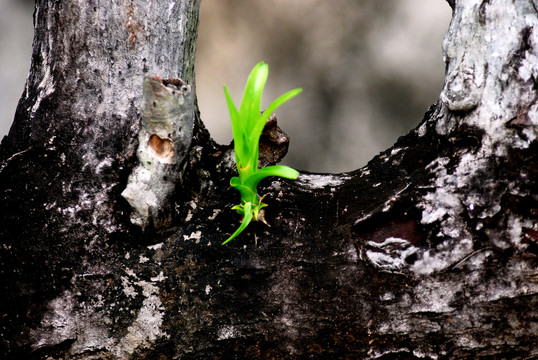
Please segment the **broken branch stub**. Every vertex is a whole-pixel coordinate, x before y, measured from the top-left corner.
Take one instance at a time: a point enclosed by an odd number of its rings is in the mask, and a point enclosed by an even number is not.
[[[137,155],[139,164],[129,177],[127,186],[122,195],[132,207],[131,222],[144,228],[151,223],[156,228],[161,228],[170,224],[172,217],[171,204],[170,200],[175,190],[176,184],[180,184],[185,165],[185,161],[190,147],[193,135],[194,111],[194,104],[190,86],[179,79],[174,78],[166,80],[157,77],[145,76],[143,84],[143,108]]]

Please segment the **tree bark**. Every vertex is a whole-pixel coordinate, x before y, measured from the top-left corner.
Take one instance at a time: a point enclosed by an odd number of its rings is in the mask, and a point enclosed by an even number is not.
[[[39,0],[35,12],[36,31],[32,67],[13,128],[0,147],[1,240],[0,261],[2,292],[0,326],[4,358],[70,359],[333,358],[408,359],[511,358],[528,359],[538,357],[538,166],[537,41],[538,12],[534,1],[454,0],[453,18],[442,48],[447,66],[445,84],[439,101],[431,106],[418,126],[362,168],[346,174],[301,174],[297,181],[273,179],[263,182],[259,194],[266,194],[265,223],[254,223],[227,247],[219,245],[235,230],[241,218],[230,208],[240,200],[228,184],[235,172],[231,147],[213,143],[198,117],[195,99],[183,108],[178,138],[150,126],[156,117],[142,104],[159,92],[187,100],[194,83],[193,60],[199,2],[195,0],[110,2],[82,1],[62,2]],[[148,162],[160,164],[145,168],[154,179],[176,174],[172,191],[166,178],[130,205],[120,194],[130,186],[148,189],[136,172]],[[284,145],[265,136],[262,158],[277,161]],[[167,189],[151,209],[136,204],[148,204],[157,187]],[[156,84],[148,94],[141,90],[144,76]],[[185,125],[192,122],[192,139],[181,138]]]

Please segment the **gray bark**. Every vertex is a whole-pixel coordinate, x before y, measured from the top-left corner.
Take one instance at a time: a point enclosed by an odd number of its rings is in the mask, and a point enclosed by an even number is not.
[[[143,93],[143,110],[137,155],[139,163],[130,176],[126,189],[122,192],[122,196],[129,202],[132,208],[131,221],[144,229],[149,223],[158,228],[170,226],[174,210],[169,205],[176,186],[180,186],[184,168],[192,140],[195,112],[191,87],[178,79],[164,83],[161,78],[145,76],[144,80]]]
[[[3,245],[1,252],[2,296],[1,357],[29,358],[31,352],[71,343],[70,355],[105,350],[122,358],[139,344],[146,344],[156,336],[151,323],[139,332],[146,333],[135,339],[127,333],[128,325],[136,326],[136,316],[124,323],[114,316],[108,317],[101,310],[108,292],[107,282],[122,274],[120,258],[125,256],[125,250],[147,241],[129,221],[130,207],[120,195],[134,166],[142,111],[142,88],[144,75],[182,78],[186,83],[194,84],[194,52],[200,1],[59,1],[41,0],[36,2],[34,17],[35,31],[31,69],[12,129],[2,143],[0,169],[2,201],[0,237]],[[127,297],[114,303],[124,316],[140,308],[141,302]],[[57,303],[61,314],[45,314]]]
[[[0,147],[1,210],[0,253],[3,298],[1,304],[2,354],[7,358],[132,359],[271,358],[369,358],[373,359],[532,358],[538,357],[538,262],[537,110],[538,36],[533,29],[538,25],[538,12],[533,1],[460,0],[453,2],[453,19],[443,45],[447,74],[440,100],[429,109],[419,126],[357,171],[341,174],[301,174],[297,181],[268,180],[260,187],[268,204],[264,216],[268,225],[256,222],[228,246],[220,246],[241,221],[231,208],[240,198],[228,185],[234,171],[232,147],[214,144],[193,109],[193,133],[188,152],[177,150],[167,155],[177,173],[176,187],[161,198],[167,214],[155,210],[144,231],[129,221],[133,210],[121,196],[136,165],[135,149],[149,152],[151,133],[140,135],[143,75],[181,78],[191,86],[198,2],[136,2],[106,5],[85,1],[65,5],[45,0],[38,2],[32,70],[11,131]],[[278,161],[286,144],[265,133],[262,158]],[[178,140],[163,133],[158,137],[174,143]],[[158,166],[148,170],[153,176],[164,168]]]

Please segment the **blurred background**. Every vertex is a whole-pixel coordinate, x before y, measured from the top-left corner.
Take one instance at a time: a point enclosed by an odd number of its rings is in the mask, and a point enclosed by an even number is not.
[[[291,136],[290,150],[283,163],[311,172],[339,172],[357,169],[378,153],[392,145],[398,137],[405,134],[419,123],[428,107],[437,100],[443,84],[444,67],[441,50],[442,40],[450,22],[451,10],[445,0],[295,0],[270,0],[260,1],[238,0],[202,0],[196,63],[196,87],[202,119],[216,142],[227,144],[233,139],[222,88],[225,83],[237,104],[240,100],[247,75],[258,61],[268,62],[270,71],[262,105],[266,105],[283,93],[297,87],[303,88],[303,92],[277,110],[278,125]],[[0,0],[0,137],[7,134],[29,69],[31,52],[33,0]]]

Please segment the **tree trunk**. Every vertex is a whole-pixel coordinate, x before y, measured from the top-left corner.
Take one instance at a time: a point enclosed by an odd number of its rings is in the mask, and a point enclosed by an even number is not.
[[[372,159],[366,167],[345,174],[301,174],[297,182],[277,179],[263,182],[259,193],[266,195],[265,221],[249,225],[246,232],[226,246],[219,245],[234,231],[241,219],[231,208],[240,196],[228,184],[235,172],[231,147],[214,144],[198,119],[194,87],[193,60],[199,2],[195,0],[110,2],[38,0],[35,16],[36,31],[31,72],[9,136],[3,140],[0,151],[1,285],[1,348],[4,358],[70,359],[343,358],[407,359],[482,358],[534,358],[538,356],[538,173],[537,36],[538,12],[534,1],[453,0],[453,18],[443,45],[448,70],[440,101],[430,107],[421,123],[389,149]],[[277,161],[284,146],[265,137],[262,158]],[[178,129],[176,135],[163,130],[170,126]]]

